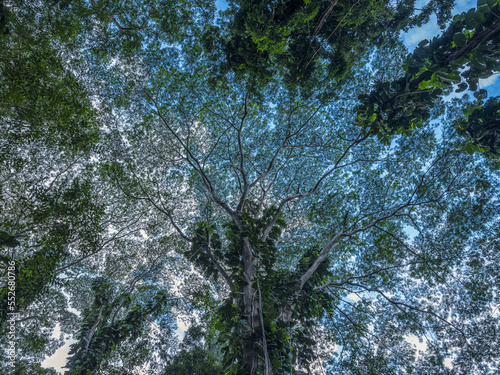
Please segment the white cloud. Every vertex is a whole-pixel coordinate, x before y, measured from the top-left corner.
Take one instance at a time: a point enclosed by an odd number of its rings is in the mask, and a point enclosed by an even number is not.
[[[72,339],[68,339],[63,346],[58,349],[52,356],[46,358],[42,363],[42,367],[47,368],[53,367],[57,371],[62,374],[65,371],[62,366],[65,366],[71,344],[72,344],[78,341]]]
[[[445,359],[444,360],[444,364],[447,368],[452,369],[453,369],[452,363],[452,359],[451,358],[447,358]]]
[[[500,75],[500,73],[495,74],[485,79],[480,79],[479,82],[479,87],[481,88],[485,88],[492,85],[496,83]]]

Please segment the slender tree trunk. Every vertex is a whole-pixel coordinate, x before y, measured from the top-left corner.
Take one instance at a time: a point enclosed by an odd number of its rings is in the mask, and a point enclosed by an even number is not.
[[[256,290],[253,285],[256,271],[255,263],[255,259],[252,254],[250,243],[248,238],[242,238],[242,251],[244,267],[243,278],[247,285],[243,288],[243,299],[244,315],[247,321],[246,332],[246,339],[242,346],[243,362],[249,370],[250,374],[254,374],[258,368],[262,366],[255,352],[258,339],[255,334],[257,326],[259,328],[259,309],[258,300],[256,297]]]

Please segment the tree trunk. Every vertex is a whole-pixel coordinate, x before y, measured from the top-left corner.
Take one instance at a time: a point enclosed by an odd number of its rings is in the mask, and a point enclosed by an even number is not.
[[[245,336],[245,340],[242,346],[242,360],[248,369],[250,374],[255,374],[256,370],[263,367],[263,365],[256,354],[256,344],[259,340],[256,334],[256,328],[259,327],[259,311],[258,300],[256,297],[256,291],[253,284],[256,271],[255,260],[252,254],[250,243],[248,238],[242,238],[242,251],[244,267],[244,271],[242,276],[246,284],[243,290],[243,297],[244,315],[247,321]]]

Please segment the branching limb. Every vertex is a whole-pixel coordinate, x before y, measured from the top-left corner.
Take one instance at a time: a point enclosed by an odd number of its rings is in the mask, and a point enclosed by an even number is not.
[[[133,233],[139,232],[142,228],[133,229],[123,234],[122,233],[140,221],[143,215],[139,215],[139,217],[134,221],[121,229],[117,232],[110,238],[101,244],[101,245],[97,250],[90,253],[60,268],[55,270],[54,273],[57,274],[79,263],[88,258],[97,254],[103,249],[110,243],[117,239],[123,238],[128,236]]]
[[[351,285],[351,280],[364,279],[368,278],[385,271],[397,268],[403,268],[411,265],[422,264],[428,264],[429,262],[427,259],[422,261],[418,261],[401,264],[380,268],[366,274],[355,276],[351,276],[342,281],[338,282],[329,282],[322,285],[314,288],[315,290],[327,288],[331,286],[339,287],[346,285]],[[433,261],[441,261],[444,259],[436,259]]]
[[[192,239],[185,235],[179,226],[176,224],[170,211],[165,209],[160,199],[161,207],[154,201],[146,191],[142,185],[139,180],[137,180],[140,188],[142,192],[147,196],[143,197],[140,197],[132,194],[126,191],[120,183],[118,176],[117,177],[115,173],[115,177],[119,188],[127,197],[138,200],[144,200],[148,201],[159,211],[167,216],[175,229],[179,234],[182,238],[189,242],[192,242]]]
[[[98,5],[94,0],[90,0],[91,4],[96,8],[116,25],[120,31],[139,31],[143,30],[149,19],[150,18],[146,18],[140,27],[133,28],[125,27],[121,26],[118,22],[115,17],[111,15],[105,10]]]
[[[466,338],[465,332],[452,323],[447,320],[439,315],[431,311],[422,309],[408,304],[404,302],[394,300],[390,298],[384,293],[378,289],[373,287],[367,287],[361,284],[349,282],[345,283],[349,285],[358,287],[365,290],[369,292],[375,292],[382,296],[384,299],[404,313],[408,315],[408,312],[400,307],[403,306],[411,310],[430,315],[450,326],[460,333]]]
[[[205,186],[210,194],[213,201],[227,212],[233,219],[240,228],[242,224],[238,214],[230,208],[228,204],[220,199],[216,193],[214,188],[211,182],[197,158],[194,156],[188,146],[182,140],[179,136],[170,125],[166,118],[163,116],[156,100],[151,97],[146,91],[145,94],[153,103],[156,109],[156,113],[170,133],[174,136],[178,143],[179,143],[186,153],[186,159],[188,163],[198,174],[201,178]]]
[[[244,167],[244,162],[245,160],[243,146],[241,136],[244,123],[246,117],[248,113],[247,103],[248,97],[247,93],[245,97],[244,109],[244,113],[242,117],[240,126],[237,131],[238,148],[240,156],[240,171],[242,176],[243,184],[243,191],[236,209],[236,212],[240,212],[243,207],[249,191],[249,187]]]
[[[284,198],[280,203],[276,212],[271,221],[268,225],[264,231],[263,236],[263,240],[264,242],[271,230],[274,226],[279,218],[286,203],[295,199],[301,199],[307,197],[316,192],[319,187],[325,178],[332,174],[335,170],[339,169],[339,165],[348,153],[351,148],[356,145],[368,138],[368,135],[363,136],[360,134],[356,140],[348,146],[336,162],[333,167],[326,172],[321,176],[313,187],[307,191],[303,193],[297,193],[291,196]]]

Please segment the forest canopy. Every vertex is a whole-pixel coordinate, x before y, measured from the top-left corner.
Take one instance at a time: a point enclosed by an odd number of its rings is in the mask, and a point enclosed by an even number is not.
[[[449,0],[411,1],[357,0],[228,1],[223,8],[220,1],[13,0],[0,2],[0,330],[1,374],[57,374],[62,364],[64,375],[115,374],[201,375],[260,374],[497,374],[500,370],[500,198],[500,97],[490,95],[483,84],[500,74],[500,0],[478,0],[470,10],[453,15],[456,4]],[[441,32],[409,51],[401,39],[402,32],[437,23]],[[46,360],[66,344],[66,362],[57,365]]]

